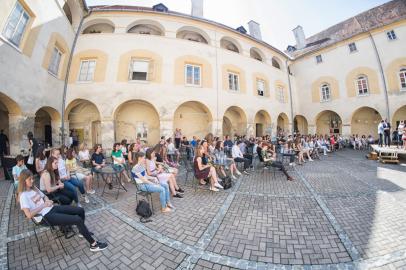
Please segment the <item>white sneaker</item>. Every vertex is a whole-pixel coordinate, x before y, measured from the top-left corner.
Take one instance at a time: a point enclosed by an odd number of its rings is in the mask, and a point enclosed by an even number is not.
[[[235,180],[238,178],[233,175],[230,177]]]
[[[84,199],[85,203],[89,203],[91,201],[89,199],[85,194]]]
[[[95,194],[95,190],[93,189],[88,191],[87,190],[87,194]]]
[[[223,185],[222,187],[219,183],[215,183],[215,185],[214,186],[220,189],[223,189]]]
[[[240,171],[238,171],[235,173],[239,176],[241,176],[242,175]]]
[[[315,161],[313,159],[309,159],[309,161]]]
[[[218,189],[214,187],[212,187],[214,188],[210,187],[210,191],[214,191],[217,192],[220,190]]]

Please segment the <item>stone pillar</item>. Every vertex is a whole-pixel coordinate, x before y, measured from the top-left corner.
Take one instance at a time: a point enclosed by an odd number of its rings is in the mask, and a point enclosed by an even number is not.
[[[351,134],[351,125],[350,123],[344,124],[343,122],[342,126],[341,133],[344,138],[348,138]]]
[[[255,135],[254,132],[255,131],[254,128],[255,124],[253,123],[247,123],[247,125],[246,134],[248,138]]]
[[[105,152],[106,156],[110,156],[111,154],[112,147],[115,142],[115,123],[113,119],[109,118],[105,118],[101,120],[101,140],[103,148]]]
[[[27,135],[29,131],[33,132],[34,130],[35,119],[35,115],[19,115],[9,114],[9,133],[10,153],[13,155],[20,154],[22,150],[28,150],[29,146]]]
[[[59,147],[61,144],[61,131],[61,121],[59,120],[53,120],[51,121],[52,137],[52,146],[55,147]],[[67,121],[65,121],[65,127],[64,125],[65,133],[65,140],[66,144],[68,144],[69,138],[69,122]]]
[[[218,137],[222,138],[223,134],[222,126],[223,122],[223,119],[215,119],[212,121],[211,132],[214,136],[218,136]]]
[[[165,119],[160,119],[160,137],[163,136],[166,138],[172,137],[174,133],[173,126],[173,119],[167,118],[169,119],[167,119],[163,118]]]
[[[308,124],[308,134],[316,134],[316,125],[312,124]]]

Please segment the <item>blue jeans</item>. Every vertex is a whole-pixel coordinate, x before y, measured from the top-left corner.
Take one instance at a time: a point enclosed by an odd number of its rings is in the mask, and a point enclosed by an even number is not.
[[[168,184],[164,183],[159,184],[161,185],[145,184],[140,184],[140,190],[148,192],[157,193],[159,193],[160,201],[162,209],[166,208],[167,204],[170,203],[170,193]]]
[[[81,194],[85,194],[85,190],[84,187],[83,182],[74,177],[73,177],[68,180],[63,181],[64,185],[64,187],[74,193],[74,200],[77,204],[78,202],[78,195],[76,190],[76,186],[78,188]]]

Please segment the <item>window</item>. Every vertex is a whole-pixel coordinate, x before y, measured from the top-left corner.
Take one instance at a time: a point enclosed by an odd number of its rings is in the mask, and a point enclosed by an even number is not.
[[[367,77],[365,76],[360,76],[359,78],[358,76],[357,83],[358,95],[362,96],[363,95],[367,95],[368,93],[368,86]]]
[[[56,76],[58,75],[59,67],[62,56],[62,52],[56,47],[55,46],[53,51],[48,69],[49,72]]]
[[[149,62],[148,60],[132,59],[131,63],[130,72],[130,80],[135,80],[144,81],[148,80],[148,76]]]
[[[276,98],[279,102],[283,103],[285,102],[284,93],[284,88],[280,86],[279,85],[276,89]]]
[[[356,52],[357,50],[356,44],[355,43],[351,43],[347,46],[349,46],[350,54],[352,52]]]
[[[392,31],[389,31],[386,33],[389,40],[396,40],[397,38],[396,34],[395,34],[394,30],[390,30]]]
[[[321,101],[323,102],[325,101],[329,101],[331,96],[331,93],[330,88],[328,84],[323,84],[321,87]]]
[[[80,71],[78,81],[84,82],[89,81],[93,81],[94,69],[95,71],[96,60],[82,60],[81,63],[80,67]]]
[[[257,92],[258,96],[264,96],[265,92],[265,81],[263,80],[257,80]]]
[[[239,91],[239,75],[234,73],[228,73],[229,89],[229,90],[238,91]]]
[[[19,47],[21,40],[28,22],[30,17],[29,17],[28,13],[24,10],[21,4],[17,1],[15,6],[12,12],[9,17],[5,27],[3,31],[3,34],[6,39],[16,46]]]
[[[185,75],[186,81],[186,85],[200,86],[201,84],[201,67],[196,65],[187,64],[185,67],[185,69],[186,77]]]
[[[400,82],[401,90],[402,91],[406,91],[406,68],[402,68],[399,73]]]
[[[136,122],[136,137],[142,139],[147,139],[148,135],[148,124],[144,122]]]
[[[322,56],[321,55],[317,55],[316,58],[316,63],[322,63]]]

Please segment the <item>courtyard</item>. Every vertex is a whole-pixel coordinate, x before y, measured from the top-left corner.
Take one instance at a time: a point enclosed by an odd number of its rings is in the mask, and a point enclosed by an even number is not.
[[[0,181],[1,247],[0,260],[3,268],[16,269],[240,269],[406,269],[406,167],[398,165],[387,165],[364,159],[365,152],[345,149],[315,161],[290,169],[295,181],[289,181],[278,171],[258,169],[250,175],[239,178],[231,189],[215,193],[199,189],[195,191],[190,185],[190,180],[184,186],[186,190],[184,199],[171,199],[176,208],[174,212],[165,215],[156,210],[150,223],[141,223],[135,211],[136,204],[135,187],[132,183],[125,184],[129,192],[121,192],[117,200],[114,193],[101,196],[102,184],[85,206],[87,218],[85,222],[98,239],[108,242],[110,248],[98,253],[91,253],[85,239],[76,236],[62,240],[67,252],[67,256],[48,228],[37,230],[41,252],[38,247],[33,231],[32,223],[25,218],[21,210],[11,200],[12,188],[9,181]],[[182,184],[185,177],[183,169],[178,178]],[[154,206],[159,205],[158,197],[154,197]]]

